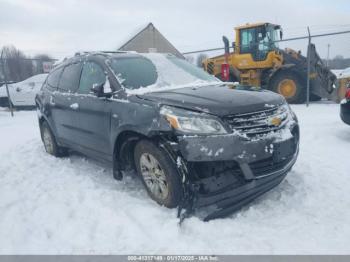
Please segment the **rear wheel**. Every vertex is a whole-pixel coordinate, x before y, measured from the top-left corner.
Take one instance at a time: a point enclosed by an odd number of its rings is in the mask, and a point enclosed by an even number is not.
[[[182,186],[179,174],[175,165],[166,152],[157,146],[153,142],[146,140],[141,140],[135,147],[134,156],[136,168],[150,197],[159,204],[171,208],[178,206],[182,198]]]
[[[42,139],[46,152],[56,157],[60,157],[65,156],[68,154],[68,150],[65,148],[58,146],[55,137],[52,132],[49,126],[45,120],[41,125],[40,130],[41,128],[41,135]]]
[[[285,97],[288,102],[291,103],[304,103],[306,99],[306,88],[303,87],[299,78],[295,73],[288,71],[283,71],[279,73],[271,80],[270,87],[270,89],[275,92]]]

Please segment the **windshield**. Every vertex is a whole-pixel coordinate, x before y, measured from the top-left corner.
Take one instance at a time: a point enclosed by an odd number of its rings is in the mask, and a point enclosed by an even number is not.
[[[216,83],[221,81],[205,72],[204,70],[189,63],[185,59],[180,59],[172,55],[162,54],[150,53],[148,54],[142,54],[141,56],[117,58],[112,58],[109,64],[123,87],[129,92],[135,90],[142,89],[142,91],[160,91],[169,87],[179,87],[191,85],[197,86],[203,84]]]

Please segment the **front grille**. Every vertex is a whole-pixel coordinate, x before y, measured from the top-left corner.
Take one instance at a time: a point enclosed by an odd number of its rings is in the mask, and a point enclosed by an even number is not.
[[[237,131],[242,134],[251,137],[265,134],[276,131],[280,129],[287,123],[288,119],[288,113],[286,107],[282,106],[275,107],[265,110],[256,112],[241,114],[232,115],[224,117],[224,121],[228,124],[233,131]]]

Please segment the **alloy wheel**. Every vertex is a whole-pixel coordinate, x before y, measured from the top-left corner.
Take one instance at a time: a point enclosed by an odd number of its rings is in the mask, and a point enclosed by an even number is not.
[[[155,197],[161,200],[165,200],[168,197],[169,191],[168,185],[164,171],[156,158],[152,155],[148,153],[143,153],[140,158],[140,164],[141,174],[146,185],[149,190],[153,195]]]

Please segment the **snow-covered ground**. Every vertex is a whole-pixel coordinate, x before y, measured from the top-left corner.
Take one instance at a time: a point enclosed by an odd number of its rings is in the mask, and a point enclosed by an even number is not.
[[[113,181],[110,169],[92,160],[76,155],[61,159],[55,158],[45,153],[39,135],[35,112],[15,112],[15,117],[11,118],[8,112],[0,109],[0,254],[67,254],[76,253],[93,254],[98,253],[133,254],[186,254],[316,254],[350,254],[350,127],[343,124],[339,118],[339,105],[329,104],[312,104],[308,109],[303,105],[293,107],[299,118],[301,129],[301,149],[298,161],[286,180],[276,188],[239,212],[227,218],[204,222],[195,217],[189,219],[179,228],[175,210],[170,210],[159,206],[148,198],[140,182],[130,175],[122,182]]]

